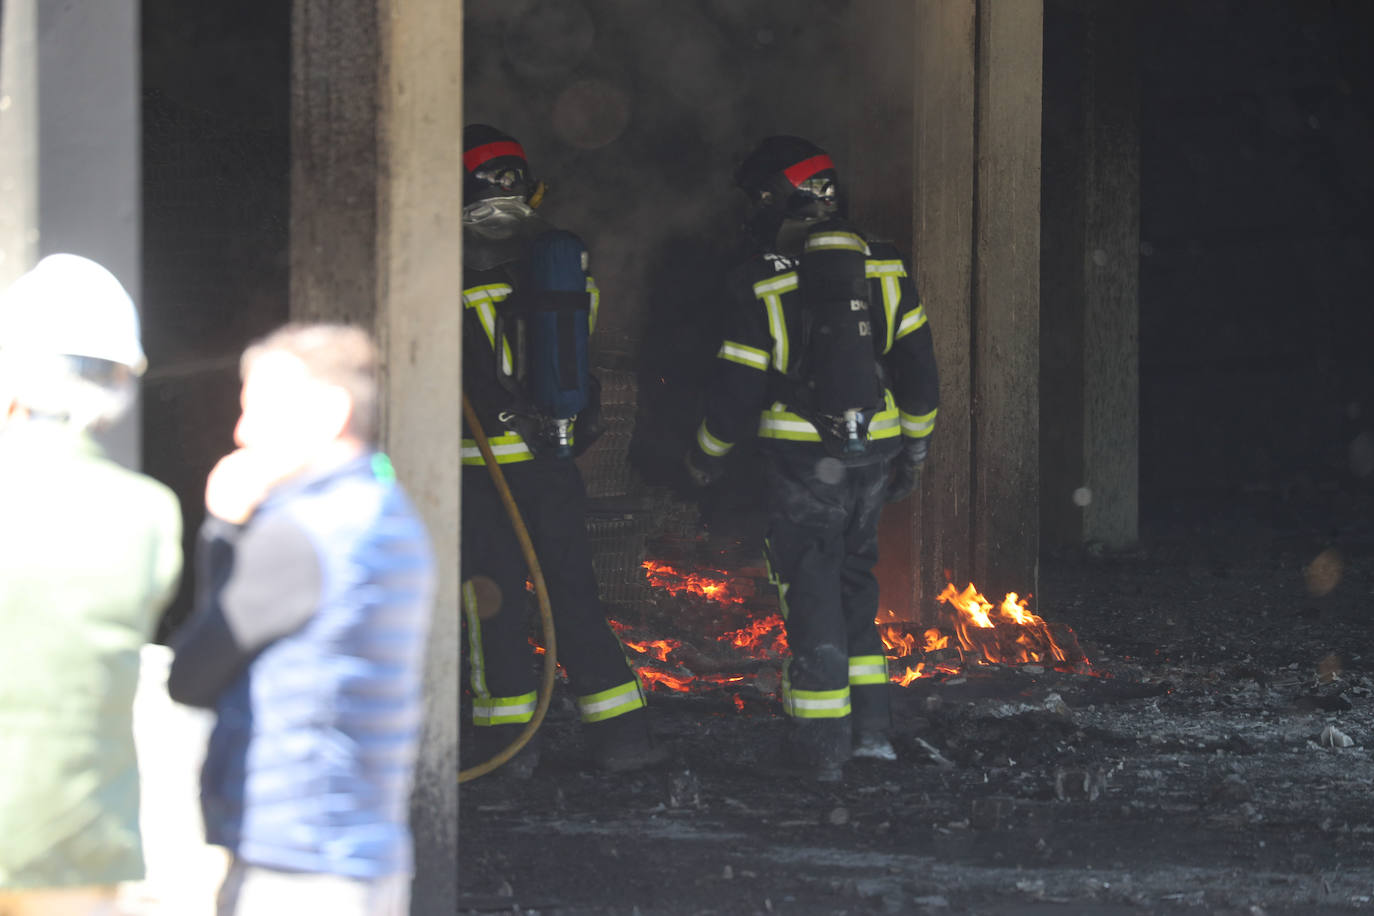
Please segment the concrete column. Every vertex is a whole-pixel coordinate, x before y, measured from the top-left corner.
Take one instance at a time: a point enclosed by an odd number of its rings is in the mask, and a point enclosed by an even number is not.
[[[976,0],[922,0],[916,4],[914,64],[915,76],[913,170],[915,178],[913,213],[914,265],[921,298],[929,312],[941,384],[941,407],[919,497],[908,522],[913,527],[918,578],[914,602],[919,619],[934,620],[935,598],[948,577],[963,580],[972,578],[973,407],[972,394],[972,298],[974,216]]]
[[[1041,115],[1043,5],[1041,0],[979,0],[978,21],[974,218],[973,351],[973,567],[975,579],[994,602],[1007,591],[1038,592],[1039,539],[1039,322]]]
[[[351,320],[375,326],[383,350],[386,378],[384,438],[400,477],[427,522],[439,561],[440,583],[426,674],[426,720],[411,815],[417,853],[412,914],[450,913],[457,897],[458,585],[459,528],[461,208],[462,3],[449,0],[296,0],[293,25],[292,316],[301,319]]]
[[[949,577],[961,584],[972,579],[989,596],[1038,590],[1038,413],[1041,0],[923,0],[916,4],[914,195],[915,261],[923,299],[930,314],[941,377],[941,411],[915,520],[920,579],[916,603],[923,616],[934,614],[934,596]]]
[[[1131,2],[1106,5],[1077,0],[1049,0],[1046,9],[1046,92],[1043,235],[1042,406],[1055,421],[1040,432],[1045,470],[1042,486],[1042,533],[1048,545],[1063,549],[1094,542],[1110,549],[1128,548],[1138,540],[1138,304],[1140,192],[1139,92],[1135,38],[1137,7]]]
[[[11,281],[48,253],[69,252],[89,257],[111,270],[138,303],[141,288],[140,209],[139,5],[137,0],[102,0],[98,3],[52,3],[39,0],[5,0],[0,7],[0,284]],[[101,438],[112,456],[132,468],[140,463],[138,408]]]

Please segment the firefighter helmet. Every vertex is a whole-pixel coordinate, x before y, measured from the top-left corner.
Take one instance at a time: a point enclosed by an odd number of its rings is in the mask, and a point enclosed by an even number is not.
[[[112,273],[92,260],[73,254],[50,254],[0,294],[0,348],[27,354],[90,358],[121,365],[140,375],[147,365],[141,344],[139,317],[132,299]]]
[[[470,124],[464,128],[463,145],[464,187],[463,194],[465,206],[495,198],[516,198],[526,202],[536,188],[523,148],[517,140],[493,127],[482,124]]]
[[[823,219],[836,215],[839,209],[838,177],[831,159],[826,152],[803,138],[791,136],[771,136],[766,138],[748,155],[735,173],[735,184],[744,191],[755,209],[776,219],[809,221]]]

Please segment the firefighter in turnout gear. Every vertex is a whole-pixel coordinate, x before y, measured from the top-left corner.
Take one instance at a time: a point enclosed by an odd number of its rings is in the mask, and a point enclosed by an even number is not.
[[[487,125],[469,125],[464,131],[464,194],[463,385],[527,526],[547,584],[553,610],[559,661],[564,664],[598,766],[614,771],[636,769],[662,757],[650,741],[644,692],[603,612],[585,525],[586,490],[573,456],[595,436],[600,395],[587,368],[587,338],[596,321],[600,294],[589,271],[587,251],[576,236],[552,227],[532,209],[544,189],[534,182],[521,144]],[[516,535],[466,422],[462,442],[462,553],[463,604],[468,637],[477,765],[505,747],[533,717],[538,698],[529,639],[528,573]],[[531,776],[539,754],[531,741],[502,771],[515,776]]]
[[[783,702],[790,721],[783,757],[789,767],[820,780],[839,780],[843,763],[852,757],[896,759],[890,740],[889,681],[883,644],[877,629],[878,585],[873,570],[878,557],[877,528],[882,504],[904,498],[915,488],[937,414],[938,384],[929,324],[908,267],[892,245],[871,240],[842,220],[837,175],[829,155],[802,138],[779,136],[766,138],[745,160],[734,177],[751,204],[746,228],[756,248],[751,257],[728,278],[731,307],[704,418],[684,461],[693,483],[705,487],[722,474],[726,456],[740,442],[755,434],[767,467],[769,527],[763,551],[783,612],[791,655],[784,669]]]

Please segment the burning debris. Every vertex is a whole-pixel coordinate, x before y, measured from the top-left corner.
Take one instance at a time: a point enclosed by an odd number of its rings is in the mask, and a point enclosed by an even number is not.
[[[775,680],[764,678],[765,669],[776,669],[788,651],[784,622],[759,582],[762,570],[744,570],[734,573],[712,568],[681,569],[660,560],[645,560],[642,565],[650,588],[676,602],[674,620],[684,628],[679,638],[642,634],[625,622],[611,621],[626,647],[639,656],[635,666],[643,682],[651,688],[688,693],[751,685],[766,695],[776,690]],[[985,599],[971,583],[961,591],[949,583],[937,599],[943,607],[940,624],[917,633],[892,611],[881,611],[876,621],[890,660],[891,681],[905,687],[918,679],[966,674],[972,669],[993,666],[1035,666],[1082,674],[1095,673],[1068,626],[1050,624],[1030,610],[1028,602],[1011,592],[997,606]],[[734,704],[742,709],[744,700],[735,694]]]

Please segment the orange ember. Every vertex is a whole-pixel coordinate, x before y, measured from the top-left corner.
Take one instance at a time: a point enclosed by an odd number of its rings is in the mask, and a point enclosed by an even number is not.
[[[878,612],[875,621],[889,660],[890,681],[904,687],[919,679],[959,674],[969,666],[1039,664],[1065,671],[1094,674],[1068,627],[1051,627],[1016,593],[1008,593],[999,605],[986,600],[971,583],[961,591],[951,583],[936,597],[946,608],[944,624],[916,633],[907,629],[908,623],[890,609]],[[681,664],[679,639],[629,639],[628,625],[610,621],[626,646],[641,656],[646,665],[635,667],[645,687],[683,692],[752,681],[754,674],[693,674]],[[683,571],[653,559],[642,563],[650,587],[666,590],[674,597],[687,595],[729,606],[745,604],[754,594],[754,581],[745,575],[735,579],[726,571],[710,569]],[[718,634],[715,639],[754,660],[771,661],[784,657],[789,652],[785,624],[778,614],[752,619],[747,625]],[[737,709],[744,709],[744,701],[738,694],[732,698]],[[657,663],[675,666],[675,672],[649,666]],[[1059,640],[1070,646],[1067,652]]]
[[[661,685],[671,690],[687,693],[694,678],[690,676],[678,676],[652,668],[644,667],[636,669],[641,681],[648,686],[653,687]]]
[[[728,642],[735,647],[745,650],[751,657],[763,659],[778,656],[787,651],[788,647],[783,620],[778,614],[755,620],[745,627],[720,635],[717,639],[722,642]]]
[[[681,641],[672,639],[662,639],[641,641],[622,639],[622,644],[638,653],[650,655],[660,661],[667,662],[669,653],[681,647]]]
[[[717,570],[680,571],[669,565],[652,560],[645,560],[641,565],[646,571],[650,586],[667,590],[674,597],[686,593],[723,603],[744,603],[744,596],[733,594],[729,588],[728,577],[724,572]]]

